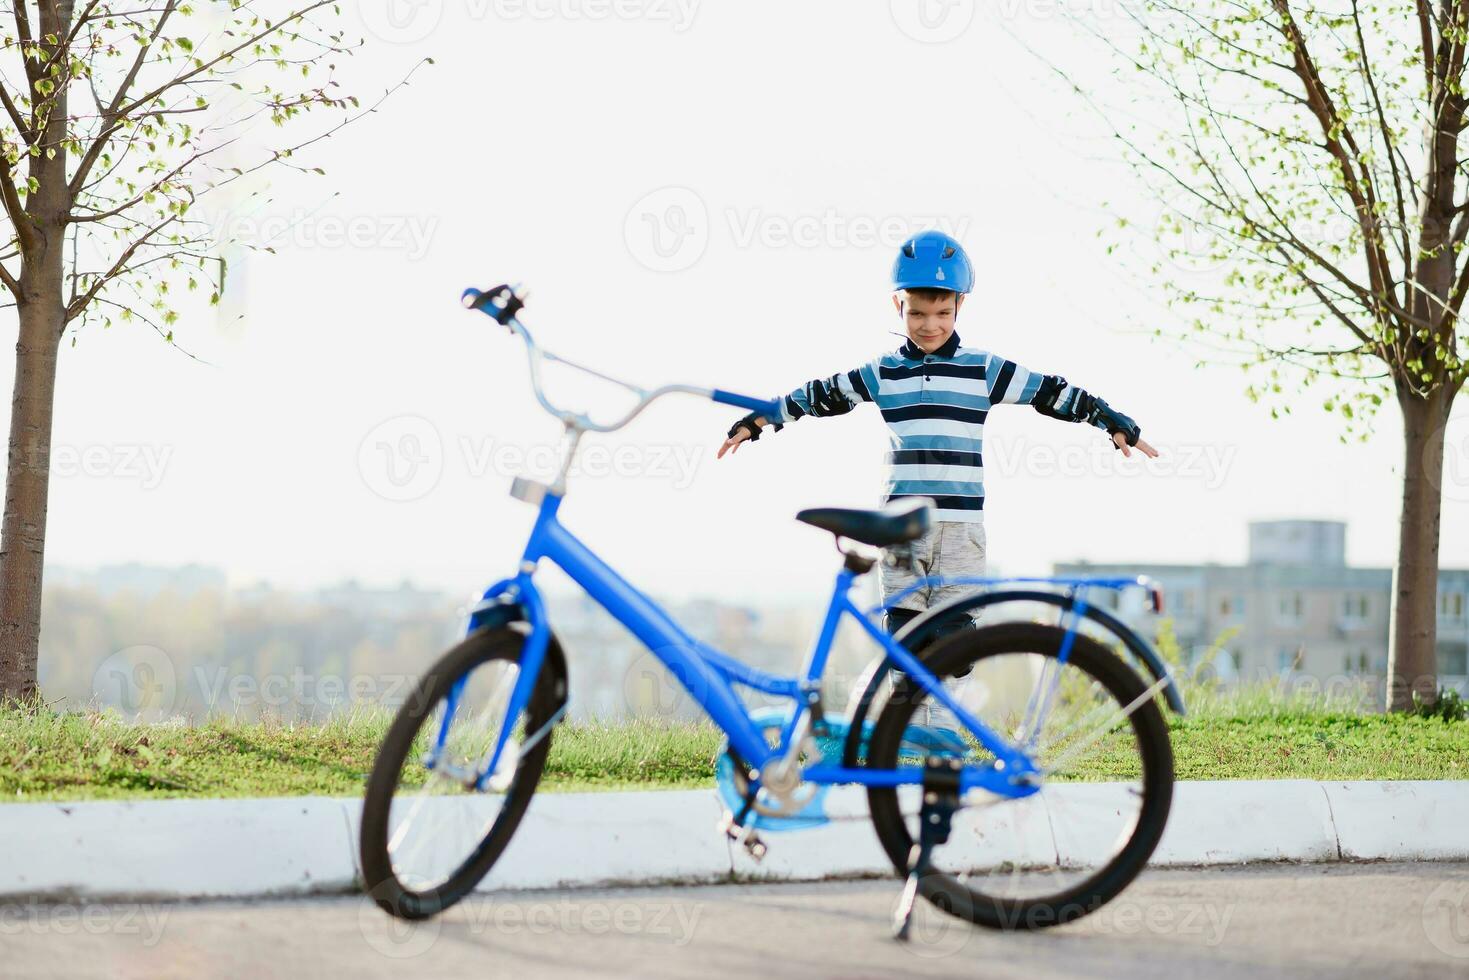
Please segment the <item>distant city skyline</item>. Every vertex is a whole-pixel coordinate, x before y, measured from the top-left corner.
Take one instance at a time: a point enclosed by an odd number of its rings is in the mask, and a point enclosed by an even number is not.
[[[75,705],[106,704],[127,711],[142,705],[199,719],[216,710],[275,713],[287,717],[318,717],[362,702],[394,701],[413,677],[459,637],[473,593],[420,586],[408,579],[382,588],[350,579],[304,590],[263,582],[231,583],[219,568],[199,565],[172,567],[129,563],[88,569],[50,565],[42,632],[42,682],[50,696]],[[1243,564],[1059,563],[1055,574],[1150,574],[1162,584],[1166,600],[1162,617],[1145,612],[1133,596],[1114,608],[1150,636],[1167,619],[1189,662],[1223,641],[1216,669],[1224,678],[1305,677],[1321,682],[1380,677],[1386,666],[1390,569],[1354,567],[1347,562],[1348,529],[1339,522],[1307,519],[1252,523],[1248,559]],[[696,707],[656,659],[589,597],[559,583],[546,589],[551,620],[572,662],[574,718],[616,717],[637,714],[694,719]],[[752,664],[781,673],[797,670],[820,623],[821,603],[789,596],[777,601],[738,596],[673,596],[652,592],[691,633]],[[1439,597],[1439,664],[1444,683],[1469,688],[1469,569],[1443,569]],[[827,694],[837,704],[875,651],[849,624],[837,638]],[[860,585],[870,603],[877,598],[870,575]],[[1040,610],[1016,607],[1009,614],[1025,618]]]

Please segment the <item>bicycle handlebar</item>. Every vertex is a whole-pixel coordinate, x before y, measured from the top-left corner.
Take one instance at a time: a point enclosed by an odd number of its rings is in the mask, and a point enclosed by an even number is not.
[[[667,394],[684,393],[706,397],[718,403],[744,408],[763,415],[770,421],[779,417],[780,400],[757,398],[723,390],[676,384],[665,385],[654,389],[646,389],[561,357],[540,347],[516,315],[524,305],[524,297],[507,284],[487,290],[467,289],[462,294],[463,305],[468,309],[483,312],[521,338],[526,344],[533,391],[542,408],[568,426],[588,431],[609,432],[625,426],[653,401]],[[541,363],[546,360],[556,362],[632,391],[639,396],[639,402],[616,422],[601,424],[593,422],[587,414],[567,411],[554,406],[545,395],[540,376]]]
[[[765,417],[767,421],[774,421],[779,415],[781,406],[778,399],[765,399],[742,395],[720,389],[711,389],[710,398],[715,402],[748,409]]]

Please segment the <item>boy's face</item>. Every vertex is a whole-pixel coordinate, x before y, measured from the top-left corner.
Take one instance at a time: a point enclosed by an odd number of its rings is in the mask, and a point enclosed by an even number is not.
[[[894,294],[893,301],[904,321],[907,335],[914,344],[926,353],[930,353],[943,346],[954,332],[957,313],[964,299],[964,294],[948,293],[938,298],[927,298],[904,291]]]

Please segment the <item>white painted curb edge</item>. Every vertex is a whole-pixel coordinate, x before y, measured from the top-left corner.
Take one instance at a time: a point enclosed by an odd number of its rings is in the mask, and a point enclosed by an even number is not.
[[[356,886],[356,837],[361,801],[331,798],[0,804],[0,897],[48,896],[141,900],[211,897],[241,898],[352,891]],[[727,880],[736,875],[773,881],[892,873],[868,820],[863,790],[843,786],[827,797],[834,823],[811,831],[765,835],[771,853],[758,865],[715,832],[721,806],[710,790],[538,795],[511,844],[482,887],[500,889]],[[1152,860],[1156,865],[1214,865],[1264,861],[1469,860],[1463,814],[1469,811],[1469,782],[1206,781],[1177,783],[1167,831]],[[1001,846],[1011,855],[1027,852],[1081,854],[1096,843],[1078,835],[1056,834],[1042,813],[1020,811],[1048,804],[1029,802],[986,812],[985,845],[969,834],[971,847]],[[1051,806],[1078,802],[1097,806],[1119,790],[1110,783],[1050,787]]]

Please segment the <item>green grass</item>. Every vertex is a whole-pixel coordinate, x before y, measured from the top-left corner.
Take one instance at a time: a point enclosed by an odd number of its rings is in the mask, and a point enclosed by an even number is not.
[[[319,725],[214,721],[198,727],[129,724],[108,713],[65,714],[0,710],[0,800],[10,801],[319,795],[360,796],[376,750],[391,718],[384,712],[366,711]],[[557,728],[541,788],[556,791],[637,788],[673,788],[709,785],[721,737],[710,725],[635,722],[615,725],[564,725]]]
[[[384,711],[366,711],[316,725],[217,721],[197,727],[129,724],[110,714],[0,710],[0,799],[14,801],[316,795],[359,796],[377,744],[390,720]],[[1190,716],[1170,719],[1178,779],[1457,779],[1469,777],[1469,723],[1362,713],[1324,699],[1282,698],[1267,690],[1196,698]],[[633,723],[566,725],[557,728],[542,788],[550,791],[709,787],[721,736],[708,724]],[[1126,759],[1102,755],[1075,775],[1082,780],[1114,779],[1126,775]]]

